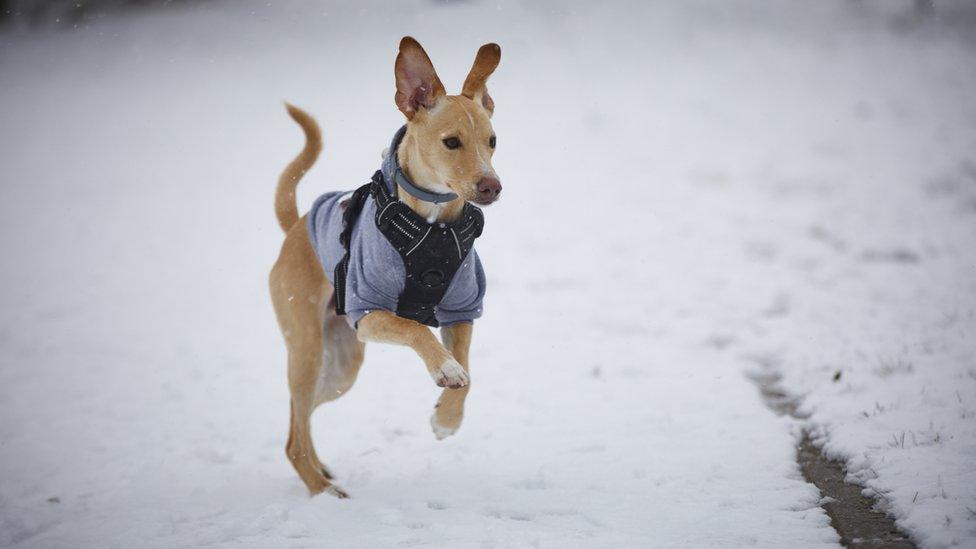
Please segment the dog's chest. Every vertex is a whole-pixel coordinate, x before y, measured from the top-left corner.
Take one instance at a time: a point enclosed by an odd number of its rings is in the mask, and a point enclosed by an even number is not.
[[[364,204],[350,239],[350,256],[346,284],[346,310],[350,321],[354,323],[371,310],[387,310],[395,313],[406,285],[408,272],[402,255],[380,231],[375,223],[376,209],[374,201],[370,200]],[[485,288],[485,276],[476,252],[473,248],[465,254],[438,306],[437,319],[442,323],[472,320],[480,316]],[[334,283],[335,268],[344,255],[344,250],[338,239],[343,227],[341,202],[348,197],[348,191],[325,194],[317,200],[309,214],[309,229],[313,246],[329,281]],[[460,243],[468,233],[432,232],[426,237],[443,239],[436,248],[443,251],[431,256],[434,263],[445,260],[452,251],[456,255],[459,244],[454,243],[455,233]],[[437,273],[428,273],[428,282],[436,282]],[[420,273],[436,269],[436,264]],[[462,252],[468,246],[462,244]]]

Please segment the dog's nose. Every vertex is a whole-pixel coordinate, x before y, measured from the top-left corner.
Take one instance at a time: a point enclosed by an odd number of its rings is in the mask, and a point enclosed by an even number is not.
[[[478,183],[477,188],[480,199],[489,202],[493,201],[497,199],[502,189],[502,186],[499,180],[495,177],[484,177]]]

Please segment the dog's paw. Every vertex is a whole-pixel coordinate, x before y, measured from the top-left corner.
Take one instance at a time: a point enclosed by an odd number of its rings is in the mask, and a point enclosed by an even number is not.
[[[333,496],[339,499],[345,499],[349,498],[349,494],[334,484],[330,484],[322,492]]]
[[[449,359],[442,364],[438,370],[432,373],[432,376],[438,386],[454,389],[461,388],[469,384],[469,378],[467,373],[459,363],[453,359]]]
[[[440,424],[437,419],[437,412],[435,410],[430,419],[430,423],[434,434],[437,440],[442,440],[455,434],[458,430],[460,425],[452,427],[448,427]]]

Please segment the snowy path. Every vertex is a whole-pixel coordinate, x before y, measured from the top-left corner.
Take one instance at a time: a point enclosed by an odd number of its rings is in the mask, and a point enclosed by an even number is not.
[[[315,545],[497,547],[833,545],[836,535],[794,462],[798,422],[770,414],[743,372],[774,367],[829,435],[827,448],[843,459],[865,458],[914,535],[933,546],[973,543],[975,485],[965,463],[974,453],[974,281],[959,274],[974,265],[973,152],[976,148],[976,75],[971,43],[947,26],[939,36],[895,37],[873,10],[851,14],[849,4],[823,4],[800,13],[749,2],[719,13],[694,3],[635,10],[626,17],[594,7],[405,4],[397,9],[230,3],[111,21],[73,32],[0,38],[0,249],[5,259],[0,298],[0,546]],[[370,346],[364,371],[350,395],[319,410],[313,422],[319,452],[355,499],[309,498],[283,455],[288,413],[283,349],[266,292],[265,277],[282,238],[270,210],[274,180],[302,142],[279,103],[286,98],[316,114],[326,134],[326,152],[299,190],[303,208],[323,190],[354,187],[370,175],[400,115],[392,106],[392,60],[396,41],[409,32],[424,42],[449,90],[457,90],[478,44],[494,39],[503,45],[503,63],[491,83],[500,148],[495,160],[507,197],[490,209],[479,249],[490,278],[485,317],[476,326],[469,407],[459,435],[438,443],[426,423],[437,392],[417,359],[404,349]],[[904,407],[899,413],[938,420],[951,445],[925,445],[949,496],[924,493],[922,507],[911,508],[912,456],[885,470],[888,433],[877,425],[891,415],[853,422],[880,394],[895,402],[922,378],[942,408]],[[898,376],[898,342],[927,337],[937,351]],[[881,376],[857,353],[894,359]],[[954,331],[926,332],[948,310]],[[922,307],[908,297],[927,287],[932,298]],[[906,296],[892,308],[886,292]]]

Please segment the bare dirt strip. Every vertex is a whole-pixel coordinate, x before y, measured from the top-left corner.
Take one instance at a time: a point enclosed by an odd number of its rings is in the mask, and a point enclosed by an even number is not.
[[[846,482],[846,470],[842,463],[827,458],[811,439],[806,430],[797,449],[797,460],[805,479],[817,487],[822,495],[821,505],[831,519],[831,523],[840,536],[842,546],[858,548],[888,548],[907,549],[917,547],[896,525],[893,518],[878,510],[876,499],[862,495],[863,487],[857,484]],[[779,387],[780,376],[770,369],[749,376],[757,385],[765,404],[778,415],[787,415],[799,419],[805,419],[798,411],[798,401]]]

